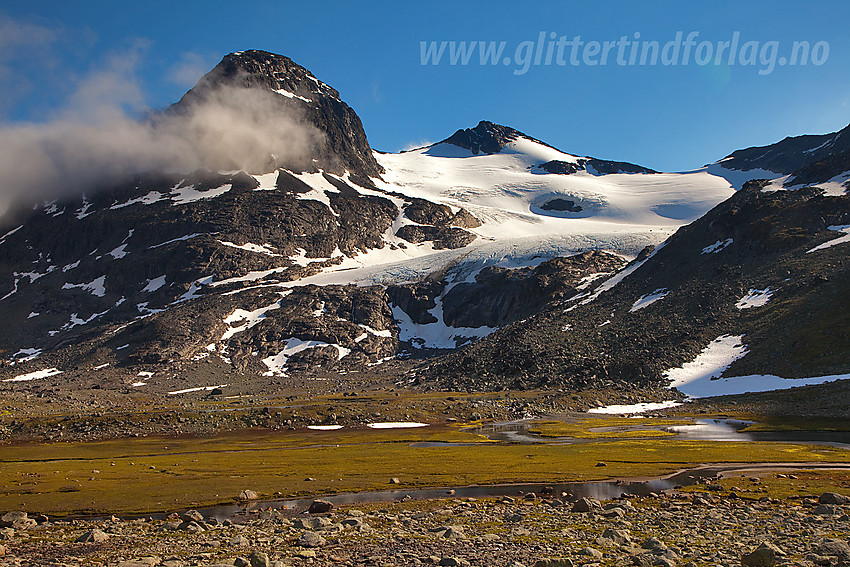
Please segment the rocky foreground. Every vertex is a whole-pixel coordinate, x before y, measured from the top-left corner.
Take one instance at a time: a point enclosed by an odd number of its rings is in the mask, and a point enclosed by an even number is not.
[[[100,565],[127,567],[249,566],[254,567],[312,565],[404,566],[408,565],[545,567],[574,566],[721,566],[770,567],[777,564],[807,566],[850,566],[850,497],[827,492],[818,498],[758,499],[757,479],[745,480],[746,499],[717,485],[705,486],[706,492],[656,494],[604,502],[583,498],[571,503],[567,494],[527,494],[521,499],[462,499],[399,502],[337,508],[327,501],[315,500],[310,511],[254,509],[224,521],[192,511],[162,519],[117,519],[53,521],[44,516],[30,517],[22,512],[6,513],[0,524],[0,566],[56,566]]]

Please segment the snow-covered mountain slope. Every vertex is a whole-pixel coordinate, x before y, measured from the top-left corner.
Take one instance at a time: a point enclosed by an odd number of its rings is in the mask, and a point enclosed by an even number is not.
[[[386,171],[377,185],[383,189],[466,209],[484,224],[475,231],[483,237],[494,240],[547,235],[611,235],[655,231],[667,235],[680,226],[694,220],[734,192],[728,182],[704,171],[681,173],[620,173],[604,175],[594,174],[584,169],[568,174],[551,173],[540,166],[553,162],[577,165],[592,158],[580,158],[560,151],[519,133],[496,153],[476,153],[448,142],[396,154],[376,154],[376,158]]]
[[[541,260],[591,250],[606,250],[634,258],[644,247],[662,242],[679,227],[695,219],[734,192],[729,183],[704,171],[681,173],[624,173],[602,174],[581,169],[571,174],[550,173],[540,166],[554,162],[580,165],[593,158],[581,158],[567,154],[511,129],[517,134],[496,153],[475,155],[471,150],[446,142],[411,151],[394,154],[375,152],[376,161],[385,169],[383,175],[372,179],[378,192],[350,183],[358,192],[392,199],[402,210],[413,198],[448,206],[452,212],[468,211],[481,225],[464,229],[478,237],[469,244],[452,250],[436,249],[426,242],[412,246],[395,235],[401,227],[418,224],[405,213],[398,217],[384,239],[389,249],[372,250],[346,260],[338,266],[307,279],[303,283],[336,284],[351,282],[384,284],[415,281],[450,264],[465,277],[484,266],[518,266],[538,264]],[[506,128],[490,123],[483,123],[495,128]]]

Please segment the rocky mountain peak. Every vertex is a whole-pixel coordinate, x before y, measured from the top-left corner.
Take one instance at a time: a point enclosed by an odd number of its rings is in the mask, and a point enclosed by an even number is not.
[[[453,135],[441,142],[450,144],[470,150],[474,154],[493,154],[498,153],[508,144],[520,138],[524,138],[550,148],[558,150],[550,145],[513,128],[488,121],[481,120],[474,128],[457,130]],[[656,171],[645,167],[627,162],[606,160],[589,157],[569,161],[555,160],[539,164],[535,169],[539,172],[567,175],[586,170],[594,175],[604,175],[616,173],[657,173]]]
[[[314,166],[331,173],[342,174],[345,170],[362,177],[379,177],[383,170],[374,158],[361,122],[354,110],[340,98],[339,92],[318,79],[308,70],[285,56],[259,50],[251,50],[228,54],[189,91],[180,101],[169,108],[169,112],[178,113],[189,111],[195,105],[206,101],[227,88],[240,88],[255,89],[268,99],[271,111],[286,113],[304,125],[315,127],[321,134],[322,142],[311,150]],[[242,104],[242,97],[234,97],[237,104]],[[278,164],[291,168],[293,164]]]
[[[520,137],[529,137],[521,132],[512,128],[491,122],[482,120],[476,127],[469,129],[459,129],[451,136],[443,141],[469,150],[474,154],[482,153],[491,154],[498,153],[504,146]]]
[[[340,100],[339,92],[328,85],[320,81],[308,70],[285,56],[261,50],[249,50],[229,54],[223,57],[220,63],[202,78],[195,88],[208,87],[222,83],[231,84],[235,83],[247,87],[263,86],[275,91],[282,89],[294,95],[308,99],[326,97]]]

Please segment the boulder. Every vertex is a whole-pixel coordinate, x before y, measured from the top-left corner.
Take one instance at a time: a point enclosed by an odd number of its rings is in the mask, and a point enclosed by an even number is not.
[[[266,553],[262,552],[255,551],[251,553],[248,559],[249,561],[250,567],[270,567],[270,561],[269,557]]]
[[[834,539],[825,539],[816,546],[816,551],[819,555],[833,557],[838,557],[840,562],[844,564],[850,563],[850,545],[845,541]]]
[[[625,545],[630,544],[632,540],[628,531],[618,529],[608,528],[603,532],[602,537],[610,540],[619,545]]]
[[[153,556],[144,557],[130,560],[123,561],[118,563],[117,567],[152,567],[160,564],[160,558]]]
[[[319,516],[317,517],[299,518],[294,521],[294,528],[310,531],[325,528],[331,525],[332,523],[328,518]]]
[[[26,512],[16,511],[12,512],[9,512],[0,517],[0,528],[12,528],[18,530],[28,529],[37,525],[36,519],[29,518]]]
[[[192,521],[199,522],[203,522],[204,518],[202,514],[196,510],[189,510],[181,515],[180,518],[184,521],[190,522]]]
[[[298,538],[297,545],[302,547],[315,548],[324,546],[327,542],[322,536],[317,533],[310,531],[306,531]]]
[[[589,547],[585,547],[578,550],[577,554],[580,555],[590,557],[594,559],[600,559],[604,556],[602,552],[594,548]]]
[[[252,490],[247,489],[242,491],[241,491],[238,497],[239,500],[254,500],[259,498],[259,496],[256,492]]]
[[[667,550],[667,546],[662,541],[655,537],[650,537],[642,542],[641,547],[645,549],[649,550],[653,552],[662,552]]]
[[[829,505],[845,505],[850,504],[850,496],[846,496],[841,494],[827,492],[822,494],[819,498],[819,503]]]
[[[590,512],[601,507],[598,501],[588,498],[583,497],[576,501],[573,506],[571,510],[573,512],[583,513]]]
[[[333,503],[327,500],[317,499],[312,502],[308,509],[308,513],[313,514],[321,514],[329,512],[334,507]]]
[[[437,530],[439,537],[446,539],[465,539],[466,537],[462,527],[460,526],[443,526]]]
[[[199,523],[195,521],[184,521],[178,525],[177,529],[181,531],[185,531],[191,533],[200,533],[206,530],[205,529],[204,526]]]
[[[744,567],[772,567],[782,561],[785,554],[776,546],[769,542],[762,542],[756,549],[749,553],[742,556],[741,561]]]

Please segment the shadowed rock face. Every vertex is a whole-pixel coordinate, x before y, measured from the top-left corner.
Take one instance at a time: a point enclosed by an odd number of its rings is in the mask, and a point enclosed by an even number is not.
[[[438,322],[437,318],[429,312],[436,307],[435,298],[439,297],[445,287],[445,282],[427,281],[409,284],[388,286],[387,292],[390,302],[403,310],[415,324],[428,324]]]
[[[431,312],[437,305],[436,299],[441,297],[443,322],[452,327],[503,327],[540,311],[550,302],[572,296],[578,293],[584,278],[595,275],[612,274],[626,264],[620,257],[604,252],[591,251],[576,255],[551,259],[535,267],[509,269],[498,267],[487,267],[480,271],[471,282],[455,283],[445,292],[448,282],[431,280],[409,284],[390,286],[387,291],[390,302],[404,311],[415,324],[426,324],[438,322]]]
[[[210,92],[224,86],[257,87],[268,92],[270,101],[283,110],[294,112],[303,117],[303,121],[314,126],[326,136],[322,146],[313,150],[314,166],[341,175],[346,169],[362,176],[379,176],[384,171],[374,158],[359,117],[345,102],[341,101],[337,91],[314,77],[310,72],[287,57],[263,51],[252,50],[226,55],[221,62],[201,79],[180,101],[169,108],[169,112],[180,112],[209,96]],[[282,89],[295,96],[281,96],[271,92]],[[283,164],[277,164],[288,167],[299,165],[304,169],[303,164]]]
[[[620,258],[611,254],[591,251],[574,256],[549,260],[534,268],[507,269],[496,267],[485,268],[476,277],[474,283],[461,283],[454,286],[443,296],[443,310],[445,322],[453,327],[501,327],[529,316],[539,311],[549,302],[575,295],[581,278],[596,273],[613,273],[626,263]]]
[[[807,185],[812,185],[826,182],[846,172],[850,171],[850,150],[832,155],[811,163],[794,172],[794,173],[785,183],[786,186]],[[850,182],[844,184],[845,187],[850,188]]]

